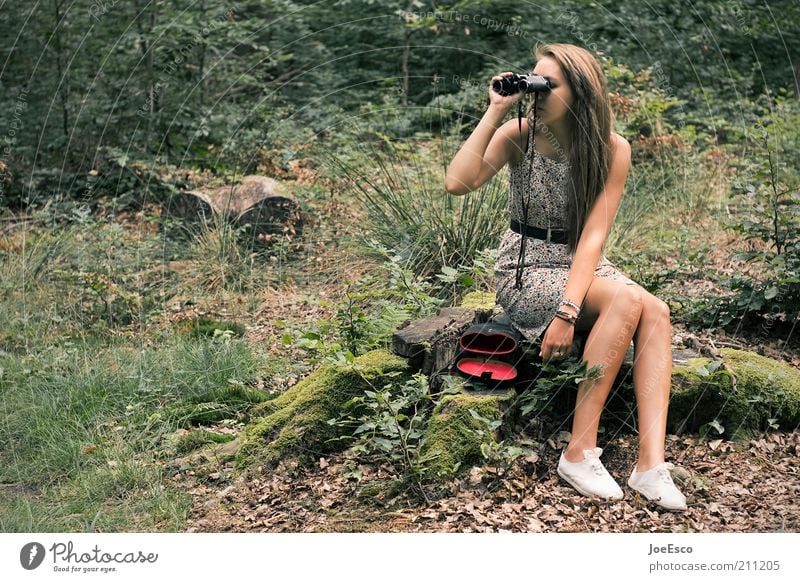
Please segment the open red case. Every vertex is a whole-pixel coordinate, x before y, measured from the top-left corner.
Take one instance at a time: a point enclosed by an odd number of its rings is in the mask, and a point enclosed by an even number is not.
[[[510,325],[492,322],[473,325],[462,333],[453,366],[455,372],[468,379],[479,383],[489,388],[500,388],[512,385],[519,375],[517,367],[521,337],[519,333]]]

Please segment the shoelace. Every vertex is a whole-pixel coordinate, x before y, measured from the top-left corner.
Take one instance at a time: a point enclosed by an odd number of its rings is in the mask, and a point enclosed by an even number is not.
[[[664,462],[656,468],[657,473],[663,482],[669,484],[673,484],[672,478],[669,470],[675,467],[672,463]]]
[[[587,460],[589,465],[597,476],[604,476],[605,470],[602,463],[598,457],[590,456]]]
[[[595,459],[590,461],[590,465],[594,471],[597,476],[603,476],[605,472],[602,464],[599,459]]]

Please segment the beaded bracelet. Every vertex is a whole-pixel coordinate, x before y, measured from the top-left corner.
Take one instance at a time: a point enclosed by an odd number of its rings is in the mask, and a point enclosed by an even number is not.
[[[578,317],[580,314],[581,308],[577,305],[569,300],[568,298],[563,298],[559,305],[567,305],[572,307],[576,309],[576,312],[575,317]]]

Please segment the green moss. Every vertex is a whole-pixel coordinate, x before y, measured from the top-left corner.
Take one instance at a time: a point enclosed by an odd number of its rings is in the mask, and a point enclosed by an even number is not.
[[[467,393],[445,396],[433,411],[425,436],[425,443],[420,451],[426,465],[426,479],[431,480],[443,480],[451,478],[461,469],[482,462],[481,444],[490,442],[495,437],[487,431],[486,424],[473,416],[470,411],[475,411],[479,416],[494,421],[501,419],[507,404],[514,396],[514,390],[499,395],[482,393]]]
[[[200,429],[196,429],[185,433],[179,436],[175,445],[175,449],[178,454],[185,454],[199,448],[204,445],[211,443],[224,443],[233,441],[235,437],[229,434],[222,434]]]
[[[753,353],[723,347],[721,352],[727,363],[733,370],[737,377],[740,386],[746,387],[743,391],[748,400],[748,413],[765,428],[763,421],[770,418],[776,419],[782,428],[791,429],[796,428],[800,419],[800,371],[782,362]]]
[[[357,368],[332,364],[325,364],[270,403],[258,408],[266,415],[253,421],[245,430],[243,445],[237,456],[237,468],[242,469],[258,462],[273,465],[290,453],[302,461],[312,460],[316,456],[339,450],[343,445],[337,439],[342,435],[343,428],[328,424],[329,419],[336,418],[350,400],[363,394],[364,390],[380,386],[388,382],[403,383],[412,376],[412,372],[405,359],[382,350],[373,350],[355,359],[354,364]],[[398,377],[381,377],[394,372],[400,373]]]
[[[748,438],[755,432],[769,428],[769,420],[774,419],[783,428],[795,428],[800,420],[800,372],[781,362],[744,351],[726,348],[720,351],[725,361],[737,377],[737,388],[735,392],[730,376],[720,369],[711,374],[704,373],[702,369],[710,367],[711,360],[703,358],[690,359],[686,366],[677,366],[673,368],[668,428],[671,432],[696,431],[702,425],[717,419],[725,429],[724,434],[731,438]]]
[[[168,463],[169,467],[184,470],[190,467],[196,476],[204,478],[214,473],[218,473],[227,468],[228,463],[233,462],[242,442],[235,438],[223,443],[204,444],[199,448],[188,452],[186,456],[176,458]]]
[[[465,295],[462,300],[460,307],[466,307],[480,309],[491,309],[495,306],[496,300],[494,292],[486,292],[474,291]]]
[[[202,394],[188,398],[187,400],[168,407],[161,414],[166,418],[174,420],[180,428],[192,425],[204,425],[245,414],[254,404],[266,402],[274,397],[268,393],[248,387],[240,383],[229,383],[223,386],[212,388]]]

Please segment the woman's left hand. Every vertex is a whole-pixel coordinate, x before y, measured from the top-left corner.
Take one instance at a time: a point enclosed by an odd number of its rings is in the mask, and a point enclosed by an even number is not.
[[[542,341],[540,356],[545,361],[555,358],[562,358],[568,356],[572,351],[573,346],[574,326],[566,321],[558,317],[555,317],[546,331]]]

